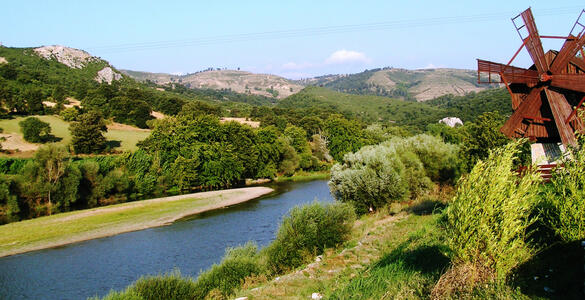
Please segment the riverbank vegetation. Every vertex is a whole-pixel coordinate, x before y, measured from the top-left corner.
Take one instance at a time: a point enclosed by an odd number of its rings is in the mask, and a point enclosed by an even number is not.
[[[356,153],[344,155],[344,160],[332,169],[332,192],[342,201],[345,194],[336,191],[347,188],[347,204],[337,202],[338,212],[324,218],[323,212],[328,210],[316,204],[294,210],[283,220],[274,243],[260,250],[249,244],[237,249],[237,256],[228,251],[222,263],[201,274],[199,278],[179,277],[175,274],[141,279],[122,294],[113,292],[105,299],[128,299],[137,295],[138,299],[149,299],[150,295],[138,291],[139,283],[151,282],[152,291],[162,291],[160,282],[180,281],[191,285],[191,299],[225,299],[229,297],[244,296],[256,299],[270,299],[284,297],[303,299],[317,293],[330,299],[391,299],[396,298],[419,299],[550,298],[579,299],[582,295],[583,273],[582,235],[583,179],[585,150],[572,150],[573,159],[565,162],[566,167],[554,173],[550,184],[543,185],[539,175],[531,168],[520,174],[516,172],[516,166],[521,159],[524,141],[520,140],[492,150],[475,164],[469,174],[463,174],[458,181],[458,172],[441,172],[446,166],[448,170],[463,168],[462,158],[452,153],[460,147],[442,144],[439,137],[426,145],[439,145],[430,152],[422,142],[410,143],[411,140],[432,140],[428,135],[415,137],[392,139],[377,146],[364,148]],[[428,181],[414,196],[406,184],[394,199],[385,196],[393,195],[379,186],[395,184],[399,187],[409,172],[419,174],[416,179]],[[321,239],[329,235],[319,232],[333,223],[338,232],[334,235],[345,238],[327,244]],[[217,278],[213,287],[207,288],[204,296],[198,283],[208,277]],[[378,181],[371,190],[362,190],[365,186],[355,185],[358,180]],[[362,215],[351,227],[336,220],[352,220],[353,209]],[[393,162],[391,166],[399,165],[402,171],[386,170],[385,161]],[[399,152],[410,156],[410,164],[405,163],[399,156]],[[372,199],[389,199],[377,204],[371,213]],[[241,257],[241,264],[227,266],[235,257]],[[318,243],[313,244],[304,240],[310,237]],[[341,205],[349,205],[352,210],[341,209]],[[330,222],[311,222],[311,218]],[[250,262],[257,257],[263,257],[254,264]],[[229,285],[219,278],[230,279]],[[352,180],[339,180],[349,175]],[[456,191],[451,187],[456,179]],[[565,202],[560,202],[567,197],[574,197]],[[307,250],[299,245],[308,245]]]

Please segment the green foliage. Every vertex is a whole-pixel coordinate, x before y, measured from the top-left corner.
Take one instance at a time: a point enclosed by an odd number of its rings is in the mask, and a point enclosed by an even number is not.
[[[355,214],[352,207],[347,204],[338,203],[328,204],[321,204],[316,202],[312,204],[293,208],[288,215],[283,220],[276,235],[276,239],[264,250],[267,256],[269,270],[274,273],[280,273],[289,269],[297,267],[306,262],[312,257],[317,254],[322,253],[323,249],[327,247],[332,247],[343,242],[348,238],[355,219]]]
[[[464,138],[464,131],[466,127],[461,126],[451,127],[445,124],[441,123],[437,123],[435,124],[431,124],[427,125],[426,132],[431,135],[439,137],[446,143],[455,144],[461,144]]]
[[[506,144],[510,140],[499,131],[505,119],[497,112],[487,112],[478,117],[474,123],[466,124],[465,126],[463,142],[461,148],[461,156],[467,169],[470,170],[478,160],[482,160],[488,157],[490,150],[500,147]]]
[[[280,137],[277,141],[280,154],[281,152],[281,158],[279,167],[279,171],[285,175],[289,176],[293,175],[295,171],[300,165],[300,158],[294,147],[290,145],[290,139],[286,137]]]
[[[325,122],[325,134],[328,140],[328,146],[330,153],[336,161],[341,161],[345,153],[358,151],[364,144],[362,138],[361,128],[357,122],[348,120],[337,115],[338,116],[330,116]]]
[[[585,151],[583,147],[580,149],[572,149],[567,157],[563,162],[563,167],[556,170],[552,175],[550,183],[545,186],[544,201],[543,205],[544,209],[542,213],[545,222],[564,242],[568,242],[585,239]]]
[[[391,227],[393,231],[403,232],[406,227],[412,231],[403,237],[397,233],[392,238],[383,241],[391,245],[391,251],[387,250],[379,259],[371,263],[362,271],[346,280],[336,280],[331,294],[327,295],[327,299],[428,299],[436,282],[447,267],[449,262],[448,254],[449,250],[444,237],[440,232],[436,216],[424,218],[410,215],[407,220],[398,224],[399,228]]]
[[[143,277],[137,280],[129,290],[125,294],[123,299],[128,299],[130,295],[133,297],[138,294],[143,300],[150,300],[167,299],[171,300],[194,299],[203,299],[195,297],[195,284],[192,279],[182,277],[178,271],[174,271],[174,272],[160,276],[153,276]]]
[[[344,156],[343,164],[335,164],[331,170],[331,177],[329,185],[332,194],[337,200],[350,203],[354,206],[358,214],[364,214],[371,210],[378,209],[390,203],[403,201],[408,198],[409,183],[405,178],[405,167],[399,155],[393,147],[384,145],[377,146],[368,146],[364,147],[355,153],[349,153]]]
[[[210,269],[200,274],[196,281],[194,298],[197,299],[203,299],[213,290],[218,290],[226,298],[233,294],[234,290],[240,287],[243,281],[246,277],[261,273],[262,271],[257,260],[257,246],[250,242],[245,245],[240,247],[226,249],[226,253],[220,264],[213,265]]]
[[[50,144],[40,148],[35,154],[34,160],[30,161],[25,168],[24,175],[27,180],[24,184],[26,185],[25,192],[28,197],[34,199],[42,199],[46,203],[45,207],[38,207],[45,209],[47,214],[51,215],[53,211],[68,210],[71,204],[77,201],[77,189],[81,175],[78,168],[70,163],[70,155],[66,148],[52,144]]]
[[[61,111],[59,115],[63,118],[63,120],[67,122],[71,122],[76,121],[79,115],[79,110],[74,107],[69,107],[71,108],[67,108]]]
[[[446,110],[446,116],[457,117],[461,119],[464,123],[473,122],[481,115],[488,112],[498,111],[507,116],[512,114],[512,109],[510,96],[508,92],[505,88],[499,88],[495,89],[490,89],[479,92],[478,93],[472,92],[463,96],[445,95],[426,102],[425,103],[431,106]]]
[[[521,142],[513,142],[503,148],[491,152],[487,161],[478,161],[471,173],[460,181],[456,194],[446,212],[446,228],[450,246],[454,256],[454,264],[459,265],[470,264],[479,269],[487,269],[499,279],[505,279],[512,269],[528,259],[534,251],[526,242],[529,226],[535,222],[535,217],[531,215],[537,203],[539,175],[531,171],[525,172],[521,178],[512,170]]]
[[[458,168],[457,155],[457,147],[452,145],[443,143],[440,139],[425,135],[419,135],[409,138],[395,138],[376,146],[367,146],[354,153],[346,154],[342,164],[335,164],[331,170],[331,178],[329,186],[334,197],[341,201],[351,203],[359,214],[363,214],[369,211],[377,210],[389,204],[415,198],[427,192],[433,185],[431,180],[454,179],[448,176],[454,174]]]
[[[399,147],[398,152],[412,151],[419,158],[423,165],[427,176],[433,181],[446,182],[453,182],[459,177],[460,173],[461,164],[459,156],[459,147],[455,145],[443,142],[439,138],[423,134],[403,139],[390,140]]]
[[[299,127],[292,125],[288,125],[284,131],[284,135],[289,138],[290,144],[295,150],[298,154],[305,153],[310,153],[309,144],[307,140],[307,134],[305,130]]]
[[[51,132],[51,128],[49,123],[44,122],[39,119],[35,117],[29,117],[19,122],[19,125],[23,134],[23,137],[26,141],[34,143],[40,143],[46,141]]]
[[[100,153],[106,148],[106,140],[102,133],[107,131],[104,120],[101,114],[95,111],[91,111],[89,112],[78,116],[78,121],[74,122],[70,125],[70,129],[72,136],[72,145],[76,153]]]

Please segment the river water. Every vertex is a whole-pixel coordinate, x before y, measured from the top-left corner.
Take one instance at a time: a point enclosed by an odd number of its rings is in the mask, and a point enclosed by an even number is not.
[[[273,239],[281,218],[295,205],[311,202],[317,199],[324,202],[333,201],[325,180],[270,185],[276,192],[260,198],[228,208],[198,215],[191,218],[179,221],[171,225],[82,242],[70,245],[7,257],[0,259],[0,299],[85,299],[94,295],[103,296],[112,289],[120,291],[143,275],[157,275],[177,269],[184,275],[196,276],[203,270],[220,261],[226,247],[231,247],[254,241],[260,246],[265,246]]]

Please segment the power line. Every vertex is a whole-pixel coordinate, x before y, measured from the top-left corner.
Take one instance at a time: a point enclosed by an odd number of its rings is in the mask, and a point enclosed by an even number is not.
[[[371,31],[423,27],[442,25],[485,22],[495,21],[504,17],[509,17],[515,13],[503,12],[500,13],[482,14],[463,16],[444,17],[406,20],[400,20],[381,22],[361,24],[330,26],[273,31],[250,33],[235,34],[197,38],[166,41],[159,41],[123,44],[106,46],[88,47],[90,51],[98,51],[102,53],[114,53],[171,48],[203,46],[247,41],[268,40],[314,36],[318,36],[365,31]],[[539,10],[539,16],[547,16],[562,15],[574,13],[576,9],[582,9],[579,7],[565,7],[561,8]]]

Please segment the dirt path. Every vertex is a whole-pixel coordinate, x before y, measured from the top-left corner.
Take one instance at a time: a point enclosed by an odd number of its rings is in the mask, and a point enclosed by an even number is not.
[[[0,226],[0,257],[37,250],[56,247],[78,242],[161,226],[170,224],[182,218],[208,211],[223,208],[248,201],[270,193],[274,190],[266,187],[249,187],[244,188],[206,192],[152,199],[127,203],[111,206],[61,214],[13,223]]]

